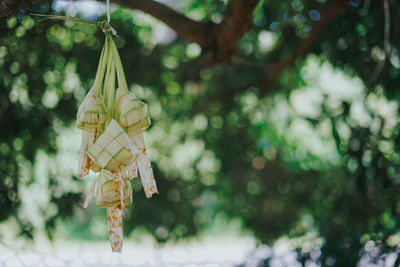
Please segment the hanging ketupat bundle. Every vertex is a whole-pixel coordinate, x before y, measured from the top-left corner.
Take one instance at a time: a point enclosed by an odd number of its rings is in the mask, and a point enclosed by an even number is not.
[[[82,177],[88,174],[91,169],[96,174],[83,207],[88,207],[96,187],[96,206],[107,208],[109,235],[113,252],[121,252],[123,239],[122,222],[122,208],[132,203],[132,188],[129,181],[138,176],[138,168],[145,193],[149,199],[154,193],[158,193],[152,169],[146,151],[142,132],[150,126],[150,120],[147,105],[135,97],[128,89],[120,58],[110,32],[110,25],[106,22],[101,22],[101,27],[107,36],[101,55],[94,85],[82,102],[78,110],[76,126],[83,131],[80,153],[78,175]],[[115,90],[116,79],[118,83],[118,91]]]
[[[110,33],[116,35],[116,31],[110,26],[109,1],[107,3],[108,21],[102,21],[98,22],[63,16],[43,15],[35,15],[47,19],[56,19],[70,21],[81,24],[100,27],[106,35],[105,43],[101,53],[100,59],[94,83],[78,109],[76,127],[83,130],[80,151],[78,167],[78,177],[87,176],[91,170],[96,173],[83,207],[88,208],[96,187],[96,206],[107,208],[109,235],[113,252],[121,252],[123,240],[122,222],[123,208],[132,203],[132,188],[130,182],[134,177],[138,177],[138,171],[147,198],[158,192],[154,176],[144,143],[143,132],[151,125],[147,105],[135,97],[128,89],[121,61],[116,47]],[[116,79],[119,84],[116,91]]]

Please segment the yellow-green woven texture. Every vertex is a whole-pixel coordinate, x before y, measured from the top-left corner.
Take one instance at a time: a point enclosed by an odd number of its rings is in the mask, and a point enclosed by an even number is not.
[[[100,207],[112,207],[116,206],[120,204],[120,196],[114,182],[114,175],[118,175],[106,170],[101,170],[99,181],[97,182],[96,197],[96,205]],[[132,202],[132,188],[129,180],[124,178],[124,199],[125,205],[130,205]]]
[[[136,98],[133,94],[123,92],[120,88],[117,91],[116,103],[115,114],[116,119],[128,135],[137,134],[142,132],[148,128],[151,123],[147,105],[143,102]]]
[[[112,171],[119,171],[120,166],[126,166],[132,163],[136,158],[138,154],[138,150],[133,144],[128,136],[116,121],[112,120],[102,135],[98,138],[94,144],[89,147],[87,152],[89,156],[96,164],[105,169]]]
[[[83,130],[92,130],[97,129],[99,133],[104,131],[106,119],[107,118],[106,111],[104,107],[103,99],[101,97],[94,95],[91,89],[82,102],[78,110],[77,116],[76,127]]]

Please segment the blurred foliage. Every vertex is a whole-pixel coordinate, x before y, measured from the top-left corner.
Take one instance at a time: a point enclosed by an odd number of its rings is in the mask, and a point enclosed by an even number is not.
[[[217,216],[240,219],[243,227],[251,230],[261,243],[272,243],[283,235],[296,240],[300,260],[304,263],[309,258],[328,266],[354,266],[361,256],[375,248],[384,253],[395,251],[400,242],[397,233],[400,224],[399,121],[399,98],[400,60],[398,55],[399,27],[391,27],[391,52],[376,82],[370,79],[379,61],[384,60],[384,12],[380,1],[371,1],[369,11],[362,13],[364,2],[354,0],[335,21],[323,30],[309,52],[296,61],[295,67],[286,69],[268,89],[258,86],[266,73],[263,68],[242,64],[204,68],[195,62],[201,51],[199,46],[178,38],[160,22],[140,12],[119,8],[112,13],[112,24],[121,36],[116,39],[131,90],[149,104],[153,125],[146,135],[160,194],[147,201],[137,180],[133,182],[135,193],[133,207],[126,210],[124,228],[126,236],[136,228],[144,228],[160,242],[193,236],[212,224]],[[75,176],[75,168],[64,169],[61,148],[70,149],[70,157],[77,157],[80,131],[73,129],[78,105],[93,82],[104,34],[97,29],[61,22],[45,21],[39,22],[28,13],[53,13],[52,6],[41,1],[31,4],[16,15],[0,23],[0,176],[0,220],[18,224],[18,234],[32,239],[40,229],[45,229],[51,238],[62,221],[69,223],[68,230],[80,238],[99,238],[91,229],[101,220],[105,221],[104,210],[89,208],[86,212],[81,206],[87,185]],[[253,27],[238,44],[237,54],[255,62],[273,62],[287,59],[319,20],[330,1],[319,0],[263,1],[255,10]],[[182,1],[173,8],[195,19],[220,22],[226,1]],[[389,1],[392,25],[398,25],[400,7],[396,1]],[[63,135],[72,135],[77,144],[62,144],[59,137]],[[309,233],[316,233],[314,241],[301,241]],[[33,220],[33,203],[39,219]]]

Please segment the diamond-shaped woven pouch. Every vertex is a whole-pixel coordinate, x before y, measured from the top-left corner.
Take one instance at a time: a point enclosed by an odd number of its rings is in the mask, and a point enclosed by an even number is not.
[[[110,171],[103,169],[100,174],[100,177],[97,183],[96,196],[96,205],[100,207],[112,207],[116,206],[120,204],[120,195],[114,181],[114,176],[119,174],[110,172]],[[132,202],[132,188],[129,180],[125,178],[124,183],[124,195],[125,205],[130,205]]]
[[[141,133],[149,127],[151,123],[147,105],[143,102],[138,99],[132,94],[122,90],[118,88],[116,99],[115,118],[126,132],[129,135]]]
[[[107,118],[106,111],[104,107],[103,99],[99,96],[97,96],[90,90],[88,94],[84,99],[81,104],[78,110],[77,116],[76,127],[83,130],[92,130],[97,129],[99,133],[104,131],[106,119]]]
[[[137,158],[138,152],[137,148],[133,144],[129,137],[115,120],[112,120],[102,135],[97,139],[95,143],[88,148],[87,152],[90,158],[98,165],[102,168],[115,172],[119,171],[121,167],[128,166]]]

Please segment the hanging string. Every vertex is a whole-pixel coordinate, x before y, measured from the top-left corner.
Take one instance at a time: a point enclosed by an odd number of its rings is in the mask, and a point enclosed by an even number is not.
[[[110,30],[114,36],[118,36],[117,32],[112,26],[111,28],[110,21],[110,16],[111,18],[110,11],[110,0],[106,0],[106,6],[107,20],[109,29],[106,30]]]
[[[109,24],[110,22],[110,0],[106,0],[106,4],[107,16],[107,20]]]

